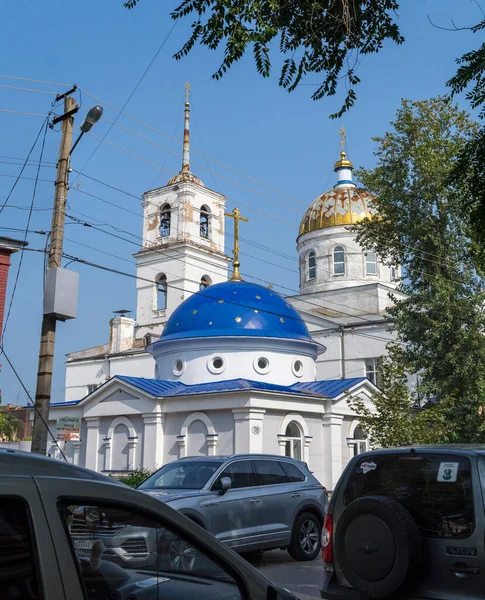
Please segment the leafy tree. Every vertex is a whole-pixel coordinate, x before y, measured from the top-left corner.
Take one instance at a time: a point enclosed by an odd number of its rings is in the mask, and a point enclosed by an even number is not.
[[[360,181],[378,197],[375,202],[379,218],[365,220],[355,227],[358,241],[365,247],[373,247],[386,263],[401,265],[404,275],[399,286],[394,305],[388,312],[392,327],[403,346],[401,357],[404,368],[411,373],[419,373],[422,389],[425,395],[436,397],[443,416],[453,426],[448,430],[447,441],[485,441],[485,415],[482,408],[485,404],[485,317],[483,306],[485,288],[471,235],[471,215],[477,206],[472,202],[463,202],[470,184],[458,185],[451,177],[457,158],[477,132],[477,125],[448,98],[438,97],[420,102],[403,101],[391,129],[378,141],[376,169],[359,171]]]
[[[349,395],[347,400],[349,405],[359,417],[359,424],[370,443],[372,447],[391,447],[430,443],[438,443],[447,438],[448,433],[446,420],[443,416],[442,412],[436,405],[421,411],[416,405],[416,398],[410,393],[403,352],[399,344],[392,344],[388,347],[389,355],[379,360],[379,384],[380,392],[373,397],[373,409],[369,408],[360,397]]]
[[[22,431],[24,426],[23,422],[16,417],[11,411],[1,410],[0,413],[0,440],[7,442],[15,440],[20,432]]]
[[[128,486],[136,488],[148,478],[152,473],[149,469],[143,468],[138,468],[140,469],[121,475],[118,480]]]
[[[287,56],[282,65],[278,84],[289,91],[293,91],[307,74],[322,74],[323,79],[311,97],[316,100],[335,94],[340,80],[347,79],[348,89],[343,106],[333,117],[339,117],[354,104],[356,98],[355,87],[360,81],[356,73],[360,56],[380,52],[384,42],[389,39],[400,45],[404,41],[395,19],[399,4],[398,0],[184,0],[172,13],[173,20],[193,16],[191,36],[175,56],[177,60],[189,54],[197,42],[213,50],[224,47],[223,61],[212,77],[219,80],[251,47],[257,70],[264,77],[269,77],[272,63],[270,49],[276,47],[282,55]],[[127,0],[123,6],[132,9],[139,0]]]

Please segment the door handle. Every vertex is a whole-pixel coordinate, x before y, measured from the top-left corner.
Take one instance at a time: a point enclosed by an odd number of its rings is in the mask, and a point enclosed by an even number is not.
[[[260,499],[251,499],[251,503],[259,503],[260,501]]]
[[[463,563],[455,563],[449,570],[454,573],[458,577],[465,577],[469,575],[477,575],[480,573],[480,569],[476,567],[471,567]]]
[[[300,495],[300,493],[294,493],[293,492],[292,497],[299,497]]]

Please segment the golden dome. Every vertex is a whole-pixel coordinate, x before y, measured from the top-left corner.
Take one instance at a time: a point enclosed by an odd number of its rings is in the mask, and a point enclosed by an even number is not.
[[[376,212],[372,205],[374,196],[364,190],[359,190],[353,185],[347,186],[339,186],[327,192],[320,196],[310,205],[302,219],[299,232],[299,235],[309,232],[335,226],[344,225],[352,225],[362,220],[367,217],[372,217]]]
[[[203,187],[205,186],[200,179],[194,175],[189,171],[182,171],[172,177],[169,181],[167,185],[173,185],[177,183],[188,182],[197,184]]]

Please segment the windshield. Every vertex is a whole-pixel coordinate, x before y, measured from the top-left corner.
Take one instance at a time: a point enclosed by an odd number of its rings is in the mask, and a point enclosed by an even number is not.
[[[222,462],[212,461],[179,461],[173,463],[167,464],[140,485],[139,489],[196,489],[201,489],[222,464]]]

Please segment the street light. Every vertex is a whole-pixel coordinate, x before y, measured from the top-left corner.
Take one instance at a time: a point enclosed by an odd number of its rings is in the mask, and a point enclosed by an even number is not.
[[[103,113],[103,109],[100,105],[95,105],[89,110],[83,123],[80,128],[81,132],[74,144],[69,154],[73,152],[83,135],[91,129],[93,125],[97,123],[101,118]]]

